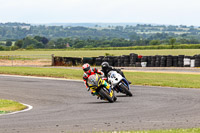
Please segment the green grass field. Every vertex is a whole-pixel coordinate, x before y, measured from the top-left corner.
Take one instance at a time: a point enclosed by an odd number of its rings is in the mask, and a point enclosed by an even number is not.
[[[200,78],[200,74],[192,74],[172,73],[163,73],[143,72],[125,72],[126,77],[134,84],[132,85],[140,85],[159,86],[167,86],[171,87],[188,88],[200,88],[200,84],[199,80]],[[44,68],[24,67],[0,67],[0,74],[9,74],[35,76],[54,77],[70,79],[75,79],[82,80],[83,71],[79,69],[75,69],[55,68]]]
[[[140,55],[144,55],[148,56],[153,55],[186,55],[191,56],[196,54],[200,54],[200,49],[167,49],[165,50],[87,50],[89,51],[85,50],[36,50],[30,51],[26,50],[20,51],[2,51],[1,50],[0,55],[28,55],[49,54],[49,55],[53,54],[56,56],[73,57],[93,57],[104,56],[106,52],[112,55],[118,56],[123,55],[127,55],[131,53],[135,53]]]
[[[107,133],[200,133],[200,128],[192,128],[190,129],[176,129],[162,130],[154,130],[140,131],[126,131],[112,132],[104,132]]]

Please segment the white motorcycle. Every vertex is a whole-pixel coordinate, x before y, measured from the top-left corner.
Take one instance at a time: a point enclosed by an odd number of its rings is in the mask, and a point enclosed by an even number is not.
[[[110,71],[108,74],[108,81],[111,85],[111,86],[117,93],[120,92],[125,94],[129,96],[132,96],[132,92],[131,94],[129,84],[127,81],[127,80],[118,73],[115,71]]]

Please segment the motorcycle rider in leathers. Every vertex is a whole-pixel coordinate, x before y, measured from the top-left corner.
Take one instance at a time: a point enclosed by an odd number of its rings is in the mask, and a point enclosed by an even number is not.
[[[121,75],[121,76],[125,78],[125,76],[123,72],[119,69],[116,69],[111,66],[110,66],[108,62],[102,62],[101,66],[102,68],[101,72],[102,71],[105,75],[107,77],[108,77],[108,73],[111,71],[115,71]],[[131,83],[131,82],[126,79],[127,80],[130,85]]]
[[[100,74],[100,75],[104,76],[104,73],[100,71],[96,68],[90,68],[90,65],[87,63],[82,66],[84,72],[83,77],[83,79],[85,83],[85,85],[88,91],[91,89],[91,93],[94,97],[96,94],[99,98],[99,96],[95,89],[92,89],[88,87],[87,81],[90,75],[96,74]],[[111,92],[111,88],[109,84],[108,84],[104,79],[102,84],[110,91],[108,92]]]

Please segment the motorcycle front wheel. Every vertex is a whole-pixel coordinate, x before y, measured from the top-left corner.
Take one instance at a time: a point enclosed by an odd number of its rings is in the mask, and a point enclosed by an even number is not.
[[[132,94],[129,90],[127,86],[126,86],[122,83],[119,87],[123,90],[126,95],[131,96],[132,96]]]
[[[110,96],[104,89],[100,89],[98,93],[99,93],[99,95],[106,99],[111,103],[115,102],[114,101]]]

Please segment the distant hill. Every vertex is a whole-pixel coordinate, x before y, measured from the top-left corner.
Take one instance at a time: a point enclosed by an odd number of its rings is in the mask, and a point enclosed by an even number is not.
[[[124,26],[128,25],[135,26],[138,24],[143,24],[141,23],[42,23],[44,24],[40,23],[42,24],[31,24],[34,25],[39,25],[54,26],[65,26],[63,27],[70,26],[75,27],[79,26],[88,27],[98,27],[96,26],[101,27],[118,26]]]
[[[31,24],[22,23],[14,22],[15,23],[11,22],[13,23],[9,22],[7,23],[0,23],[0,25],[1,27],[6,26],[12,26],[10,27],[15,26],[31,26]]]

